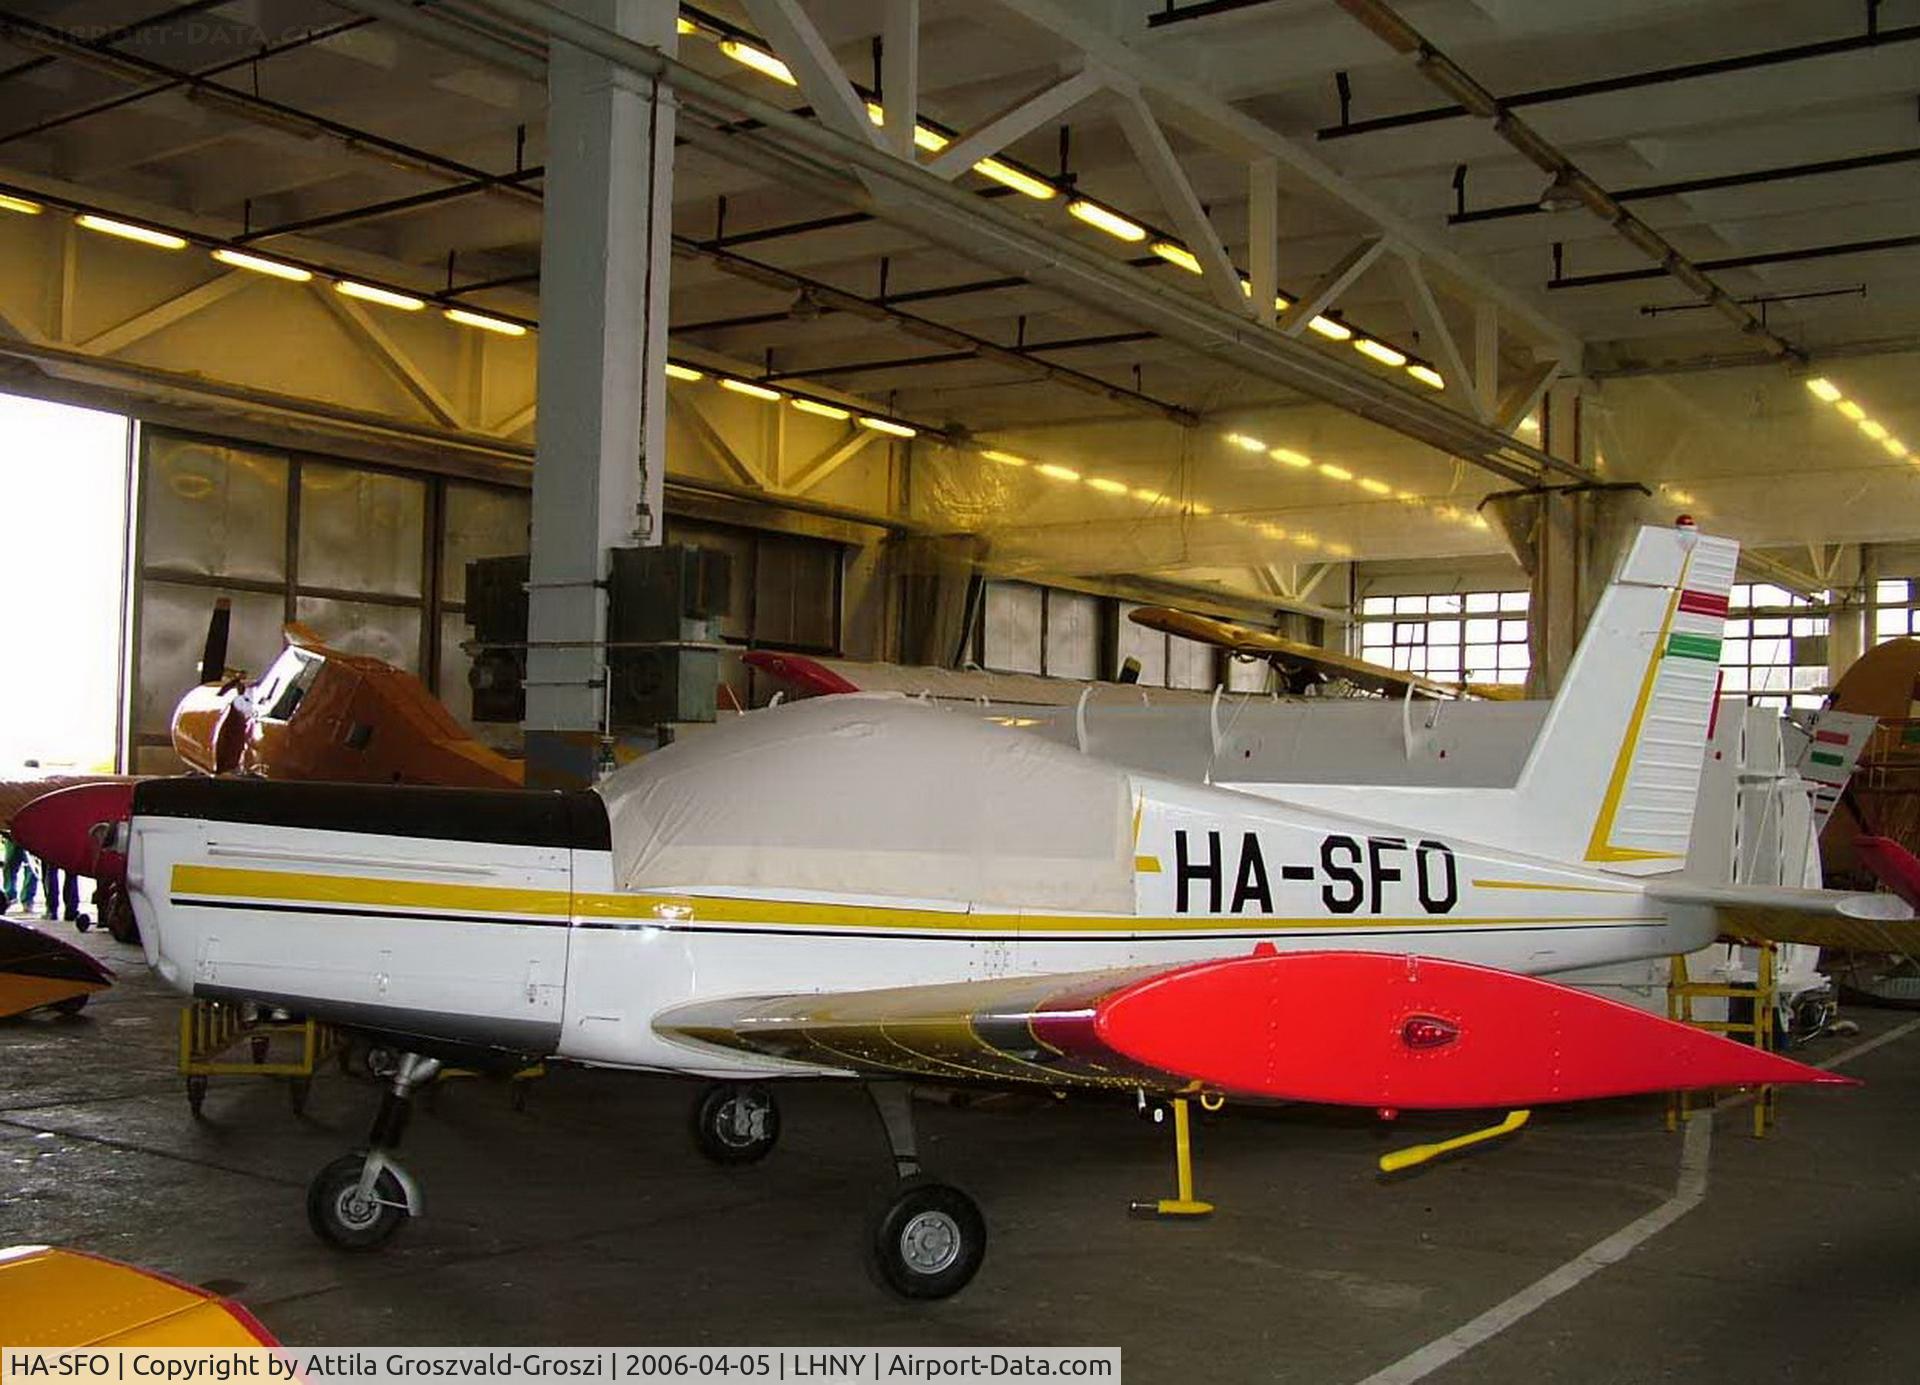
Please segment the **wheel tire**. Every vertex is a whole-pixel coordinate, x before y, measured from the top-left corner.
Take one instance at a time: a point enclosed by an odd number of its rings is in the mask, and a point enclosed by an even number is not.
[[[93,926],[90,916],[80,915],[73,920],[75,930],[83,934],[87,933]]]
[[[203,1076],[191,1076],[186,1079],[186,1092],[191,1114],[196,1118],[200,1117],[208,1087],[208,1079]]]
[[[696,1147],[706,1159],[724,1166],[736,1166],[758,1161],[771,1151],[778,1139],[780,1128],[779,1108],[770,1090],[762,1085],[719,1083],[706,1088],[693,1105],[690,1127]],[[752,1130],[744,1136],[734,1128],[735,1105],[743,1097],[752,1103],[750,1119]]]
[[[949,1297],[969,1284],[984,1260],[987,1227],[976,1203],[959,1189],[938,1182],[906,1182],[880,1210],[869,1227],[868,1264],[879,1284],[910,1300],[929,1300]]]
[[[306,1203],[308,1222],[318,1238],[339,1250],[367,1251],[379,1248],[394,1236],[410,1215],[399,1204],[403,1199],[403,1188],[390,1169],[382,1169],[373,1189],[377,1201],[372,1207],[356,1208],[352,1204],[367,1156],[349,1153],[327,1164],[309,1184]]]
[[[70,1016],[79,1014],[85,1009],[91,999],[91,994],[83,992],[54,1003],[50,1008],[61,1015]]]
[[[124,890],[115,886],[101,903],[101,920],[113,939],[123,944],[136,945],[140,942],[139,928],[129,898]]]

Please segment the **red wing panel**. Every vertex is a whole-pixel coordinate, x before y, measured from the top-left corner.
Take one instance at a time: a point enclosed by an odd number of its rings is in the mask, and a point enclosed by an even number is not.
[[[1190,966],[1135,982],[1100,1002],[1092,1026],[1102,1043],[1138,1063],[1188,1076],[1209,1088],[1241,1094],[1333,1104],[1421,1109],[1525,1106],[1666,1090],[1775,1083],[1852,1083],[1847,1079],[1574,988],[1498,970],[1435,959],[1351,952],[1255,955]]]
[[[860,691],[858,687],[839,674],[804,656],[767,650],[751,650],[741,655],[743,663],[789,685],[799,696],[834,695]]]
[[[1898,842],[1890,838],[1864,835],[1854,839],[1855,854],[1878,881],[1908,904],[1920,910],[1920,861]]]

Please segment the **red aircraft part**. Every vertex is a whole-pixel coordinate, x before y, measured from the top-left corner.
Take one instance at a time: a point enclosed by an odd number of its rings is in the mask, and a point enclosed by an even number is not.
[[[1908,904],[1920,910],[1920,860],[1893,838],[1861,835],[1853,840],[1854,854],[1877,880]]]
[[[741,655],[744,663],[792,686],[800,695],[807,696],[851,693],[859,691],[858,687],[840,675],[805,656],[764,650],[752,650]]]
[[[101,850],[102,826],[126,821],[130,817],[135,782],[130,780],[89,783],[59,789],[36,798],[15,812],[10,833],[27,851],[63,871],[117,884],[124,880],[126,862],[123,854]]]
[[[1848,1079],[1569,987],[1509,972],[1436,959],[1350,951],[1257,955],[1196,964],[1132,982],[1098,1000],[1088,1016],[1098,1041],[1138,1063],[1176,1073],[1223,1092],[1320,1103],[1414,1109],[1514,1107],[1680,1089],[1790,1083],[1856,1084]]]

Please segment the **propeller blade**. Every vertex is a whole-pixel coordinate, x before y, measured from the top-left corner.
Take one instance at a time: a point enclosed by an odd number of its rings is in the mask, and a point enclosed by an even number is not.
[[[231,603],[229,598],[221,597],[216,600],[209,624],[199,668],[199,683],[204,684],[216,684],[223,681],[227,665],[228,644],[231,619]]]

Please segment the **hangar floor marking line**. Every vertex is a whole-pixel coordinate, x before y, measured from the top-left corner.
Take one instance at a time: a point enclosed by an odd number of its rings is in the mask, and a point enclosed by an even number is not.
[[[1363,1380],[1358,1385],[1412,1385],[1500,1333],[1626,1255],[1699,1205],[1707,1193],[1713,1110],[1701,1110],[1689,1115],[1675,1192],[1667,1201],[1470,1321]],[[1822,1069],[1833,1069],[1919,1030],[1920,1019],[1914,1019],[1814,1065]]]

